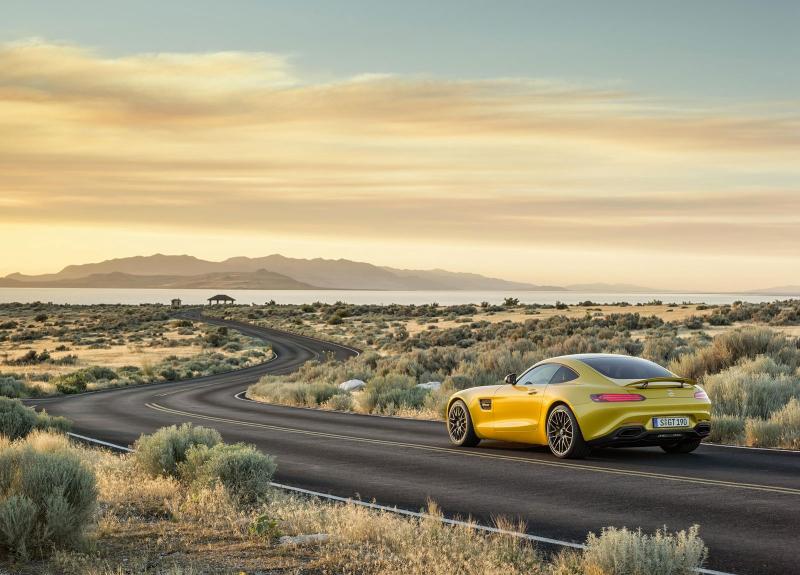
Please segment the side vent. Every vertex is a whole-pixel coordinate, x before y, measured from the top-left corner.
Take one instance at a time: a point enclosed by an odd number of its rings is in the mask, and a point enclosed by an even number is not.
[[[491,410],[492,403],[492,399],[480,399],[480,406],[482,410]]]

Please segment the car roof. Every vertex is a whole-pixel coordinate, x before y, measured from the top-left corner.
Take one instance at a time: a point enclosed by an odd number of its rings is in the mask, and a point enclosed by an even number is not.
[[[634,360],[642,360],[642,358],[625,354],[603,353],[582,353],[578,354],[571,354],[553,357],[542,360],[533,366],[544,364],[553,363],[562,364],[584,373],[584,369],[589,368],[595,371],[589,364],[584,361],[588,359],[607,358],[620,358]]]

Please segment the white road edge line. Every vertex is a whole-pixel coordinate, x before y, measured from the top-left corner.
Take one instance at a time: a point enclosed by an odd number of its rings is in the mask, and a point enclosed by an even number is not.
[[[97,444],[114,449],[126,452],[133,452],[134,450],[128,447],[123,446],[116,444],[85,436],[70,432],[68,432],[67,435],[85,441]]]
[[[511,536],[541,543],[577,549],[586,549],[584,544],[565,541],[518,532],[501,529],[476,523],[446,518],[395,507],[391,507],[350,498],[342,497],[270,481],[271,486],[280,489],[312,496],[342,503],[353,504],[385,512],[406,516],[424,519],[436,519],[448,525],[468,527],[480,531]],[[73,433],[68,431],[69,436],[82,440],[125,452],[134,452],[131,448]],[[731,573],[702,568],[696,568],[695,572],[705,575],[736,575]]]

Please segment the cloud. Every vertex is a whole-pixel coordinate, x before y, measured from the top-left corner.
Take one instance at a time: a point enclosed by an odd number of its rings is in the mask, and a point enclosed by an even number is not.
[[[633,94],[531,79],[457,80],[368,74],[322,83],[303,79],[285,55],[237,52],[108,56],[84,47],[32,40],[0,46],[0,223],[52,223],[108,226],[269,231],[299,237],[414,238],[419,241],[462,241],[485,245],[605,247],[680,253],[689,249],[707,253],[770,251],[790,259],[798,252],[800,109],[790,103],[732,108],[679,105]]]

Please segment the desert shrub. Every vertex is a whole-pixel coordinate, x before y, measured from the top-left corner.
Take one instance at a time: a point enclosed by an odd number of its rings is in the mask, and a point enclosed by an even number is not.
[[[86,391],[88,384],[101,381],[110,381],[118,378],[118,374],[113,370],[109,368],[100,366],[91,366],[53,379],[58,391],[65,394],[78,393]]]
[[[394,374],[372,378],[365,387],[362,405],[370,412],[391,412],[398,408],[406,408],[417,409],[423,407],[426,398],[429,393],[427,389],[416,387],[416,380],[406,375]]]
[[[306,385],[305,396],[305,404],[311,406],[321,405],[329,400],[337,394],[341,392],[336,385],[322,383],[314,383]]]
[[[728,316],[720,313],[716,313],[707,317],[708,325],[716,326],[731,325],[732,322]]]
[[[67,418],[60,416],[52,416],[46,413],[43,409],[41,412],[37,413],[37,417],[35,425],[35,429],[42,431],[46,431],[54,433],[66,433],[70,431],[72,427],[72,422]]]
[[[406,518],[390,513],[379,513],[354,505],[333,506],[276,495],[266,507],[267,516],[292,518],[280,523],[281,530],[289,534],[329,533],[331,537],[318,554],[317,567],[323,573],[357,573],[361,575],[451,574],[468,575],[531,575],[544,573],[544,559],[535,546],[518,538],[492,534],[488,535],[464,526],[450,526],[439,521],[440,513],[432,504],[429,510],[435,517],[417,519]],[[519,526],[501,522],[500,527],[518,530]]]
[[[219,327],[214,330],[207,332],[204,338],[205,342],[211,347],[220,347],[227,343],[229,336],[229,332],[227,327]]]
[[[195,426],[190,423],[184,423],[178,426],[163,427],[151,435],[143,435],[135,442],[135,460],[142,470],[154,477],[161,475],[179,477],[179,465],[185,461],[189,450],[198,445],[203,445],[210,447],[221,443],[221,436],[216,430],[199,426]]]
[[[642,357],[658,363],[664,363],[674,358],[682,341],[669,335],[663,336],[651,337],[646,340],[642,351]]]
[[[694,330],[699,330],[703,328],[703,318],[699,316],[695,315],[688,317],[684,320],[683,324],[687,329]]]
[[[267,376],[248,390],[250,394],[266,401],[286,405],[316,407],[325,403],[336,395],[342,392],[336,385],[323,382],[304,383],[300,382],[293,383],[274,379]]]
[[[161,370],[159,374],[164,380],[168,381],[172,381],[176,380],[180,377],[178,373],[174,368],[170,366],[165,368]]]
[[[760,356],[704,378],[705,388],[712,400],[715,413],[740,417],[768,419],[774,412],[782,408],[793,398],[800,398],[800,379],[789,368],[779,365],[770,357]]]
[[[0,446],[0,545],[16,556],[24,558],[32,554],[44,554],[54,547],[72,547],[80,541],[93,513],[96,499],[95,476],[81,461],[79,456],[69,447],[58,441],[53,442],[39,436],[32,436],[28,439]]]
[[[707,374],[714,374],[734,365],[743,359],[752,359],[760,355],[768,355],[777,362],[795,370],[800,364],[800,352],[796,343],[790,340],[784,335],[763,327],[747,327],[729,331],[715,337],[710,345],[679,357],[670,363],[669,369],[677,374],[694,379],[700,379]]]
[[[612,527],[604,528],[600,536],[590,533],[583,556],[583,572],[595,575],[692,575],[704,562],[709,551],[698,535],[699,527],[695,525],[687,531],[682,531],[672,534],[665,530],[658,530],[652,535],[645,534],[641,530],[633,531],[623,528],[619,529]]]
[[[770,426],[774,425],[778,427],[780,436],[778,446],[793,449],[800,449],[800,403],[797,399],[793,398],[781,409],[775,412],[770,418],[769,422]],[[771,426],[769,433],[773,432]],[[764,433],[763,429],[760,429],[761,433]]]
[[[711,432],[709,436],[709,440],[716,443],[731,444],[741,444],[745,438],[745,420],[740,417],[724,415],[717,415],[712,418]]]
[[[227,445],[221,443],[210,447],[201,444],[190,448],[185,461],[179,465],[180,476],[185,482],[202,487],[212,487],[217,481],[240,503],[252,504],[263,498],[270,486],[271,479],[276,468],[275,459],[260,452],[254,446],[241,443]]]
[[[773,421],[758,419],[748,419],[746,425],[746,441],[748,445],[759,447],[777,447],[781,446],[782,434],[781,424]]]
[[[11,376],[0,376],[0,396],[3,396],[11,398],[22,398],[36,396],[39,394],[38,388],[34,387],[30,387],[23,381]]]
[[[34,409],[25,406],[18,400],[4,397],[0,397],[0,434],[12,440],[25,437],[33,430],[37,423],[37,415]]]
[[[0,435],[11,440],[24,437],[34,430],[48,431],[56,433],[67,433],[71,428],[71,421],[63,417],[50,416],[44,410],[38,413],[33,408],[25,406],[17,399],[0,397]]]
[[[330,398],[324,405],[325,408],[340,411],[355,411],[355,403],[351,393],[337,393]]]
[[[59,393],[67,394],[79,393],[86,390],[88,382],[91,381],[85,372],[80,371],[57,377],[54,382]]]
[[[49,360],[52,365],[75,365],[78,361],[78,356],[74,354],[68,354],[56,359]]]

